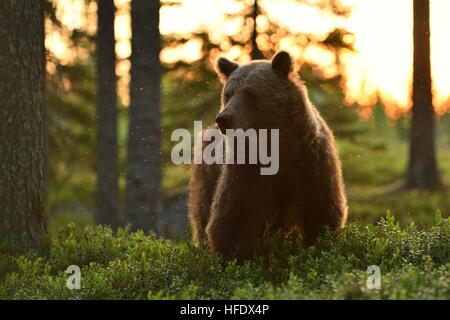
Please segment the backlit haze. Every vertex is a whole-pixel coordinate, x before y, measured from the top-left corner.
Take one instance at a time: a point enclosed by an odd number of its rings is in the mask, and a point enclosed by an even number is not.
[[[353,9],[348,19],[342,18],[337,19],[315,8],[294,0],[260,0],[260,4],[270,15],[273,20],[288,27],[294,32],[314,33],[320,35],[325,34],[339,25],[354,34],[354,45],[355,51],[342,54],[341,58],[345,68],[345,76],[344,85],[347,104],[357,103],[364,107],[373,106],[379,96],[386,107],[386,113],[394,119],[402,112],[407,111],[411,107],[410,92],[412,77],[413,33],[412,0],[343,0],[343,4],[349,4]],[[224,14],[238,12],[242,7],[242,3],[234,0],[181,0],[179,5],[163,7],[160,13],[160,30],[162,35],[174,33],[185,34],[200,28],[209,30],[218,41],[223,36],[239,32],[238,25],[232,21],[226,21]],[[446,113],[450,108],[450,44],[448,40],[450,0],[430,0],[430,8],[432,77],[433,81],[434,105],[438,114]],[[128,94],[127,90],[129,62],[126,58],[131,54],[130,43],[130,31],[129,0],[114,0],[117,8],[116,19],[116,50],[118,58],[117,71],[119,78],[119,94],[124,104],[128,105]],[[81,27],[93,34],[95,33],[95,2],[87,9],[83,0],[58,0],[57,14],[63,24],[70,29]],[[288,50],[300,62],[307,61],[321,67],[325,75],[334,75],[334,56],[319,47],[294,48],[290,42],[280,39],[279,48]],[[193,40],[179,48],[163,50],[160,57],[165,63],[180,60],[191,62],[199,59],[201,43],[197,40]],[[63,63],[69,62],[73,54],[65,44],[64,35],[53,31],[48,25],[46,45]],[[239,51],[234,48],[223,48],[227,57],[243,61]],[[266,23],[265,17],[259,16],[258,25]]]

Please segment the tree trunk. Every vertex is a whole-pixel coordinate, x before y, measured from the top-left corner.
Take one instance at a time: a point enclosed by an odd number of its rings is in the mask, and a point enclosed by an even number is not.
[[[251,54],[251,58],[252,60],[257,59],[263,59],[264,57],[260,50],[259,50],[256,39],[257,39],[258,34],[257,29],[257,18],[259,14],[259,9],[258,0],[254,0],[254,2],[252,8],[252,12],[251,17],[253,21],[253,28],[251,36],[251,43],[252,47]]]
[[[434,110],[432,104],[430,55],[429,0],[414,0],[414,58],[413,81],[413,95],[412,122],[410,136],[410,153],[409,170],[407,178],[407,187],[428,190],[436,189],[440,184],[439,172],[438,172],[435,153],[435,137]]]
[[[131,224],[132,229],[141,229],[145,231],[156,231],[160,194],[161,169],[160,150],[160,62],[159,58],[160,48],[159,17],[160,2],[156,0],[132,0],[131,5],[132,27],[132,44],[131,67],[129,126],[127,166],[127,183],[126,198],[127,222]]]
[[[96,218],[97,223],[117,227],[118,225],[118,205],[119,201],[118,180],[118,154],[117,121],[116,81],[115,66],[116,62],[115,49],[114,24],[115,10],[114,0],[100,0],[98,4],[97,58],[97,109],[96,113],[97,125],[97,161],[96,165],[97,169]]]
[[[0,101],[0,245],[0,251],[18,253],[29,250],[44,254],[47,247],[46,228],[47,163],[46,132],[46,114],[44,97],[45,85],[44,10],[43,1],[11,0],[1,0],[0,6],[0,90],[2,97]]]

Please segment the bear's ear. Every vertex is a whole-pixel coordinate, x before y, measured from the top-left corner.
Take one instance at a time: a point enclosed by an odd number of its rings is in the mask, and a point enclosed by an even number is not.
[[[287,78],[288,74],[292,71],[292,60],[290,56],[287,52],[283,51],[280,51],[274,55],[271,62],[273,71],[280,76]]]
[[[216,70],[219,75],[220,76],[226,79],[227,78],[239,67],[239,64],[238,64],[227,59],[223,57],[221,57],[217,60],[216,65]]]

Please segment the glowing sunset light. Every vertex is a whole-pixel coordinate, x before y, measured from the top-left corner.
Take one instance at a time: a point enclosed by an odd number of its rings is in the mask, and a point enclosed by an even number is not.
[[[383,0],[373,1],[346,1],[353,6],[352,14],[347,22],[347,27],[355,36],[354,46],[357,53],[346,59],[347,69],[346,97],[349,102],[355,101],[362,105],[369,105],[374,103],[378,94],[387,107],[387,113],[391,116],[395,116],[396,111],[407,110],[410,106],[410,92],[412,77],[413,28],[412,17],[412,0],[394,1]]]
[[[305,32],[323,35],[337,27],[343,27],[354,34],[354,53],[342,53],[341,59],[344,64],[346,102],[350,104],[355,103],[368,107],[373,105],[379,97],[385,105],[387,114],[394,118],[411,107],[410,91],[412,78],[413,29],[412,12],[412,0],[364,0],[342,0],[353,8],[348,19],[336,18],[313,7],[291,0],[261,0],[260,5],[270,14],[270,18],[296,32]],[[163,36],[173,33],[189,35],[194,30],[206,29],[210,31],[213,39],[218,41],[225,36],[238,32],[239,24],[226,19],[224,14],[240,12],[244,4],[233,0],[181,0],[179,5],[162,7],[160,14],[160,30]],[[431,54],[434,103],[437,112],[441,114],[450,110],[450,46],[447,41],[450,24],[448,17],[450,10],[450,0],[430,0]],[[116,51],[119,59],[117,71],[122,83],[126,83],[129,64],[119,60],[129,58],[130,52],[130,35],[129,0],[114,0],[118,10],[116,16]],[[320,48],[311,47],[307,48],[297,47],[287,38],[277,35],[279,48],[288,50],[301,61],[313,62],[324,68],[326,74],[332,75],[336,70],[327,67],[333,65],[334,57]],[[164,49],[161,54],[162,61],[169,63],[179,60],[191,62],[200,58],[201,44],[198,39],[194,39],[179,47]],[[86,21],[80,15],[83,0],[60,0],[62,21],[66,26],[76,28]],[[63,56],[67,53],[59,36],[48,35],[47,45],[57,57]],[[220,47],[230,58],[238,58],[240,53],[232,47],[224,45]],[[257,21],[261,24],[266,23],[265,17],[260,16]],[[125,90],[119,89],[119,95],[126,95]]]

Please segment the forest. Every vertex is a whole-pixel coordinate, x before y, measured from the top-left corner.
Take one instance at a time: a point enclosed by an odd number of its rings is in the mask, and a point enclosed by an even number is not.
[[[155,300],[178,299],[279,299],[283,300],[326,299],[450,300],[450,80],[449,45],[445,36],[450,24],[440,13],[450,8],[450,4],[433,0],[370,1],[336,0],[111,0],[1,0],[0,9],[0,300],[61,299],[133,299]],[[189,215],[190,181],[194,165],[173,163],[174,130],[185,129],[195,137],[194,121],[202,121],[204,127],[214,124],[221,107],[223,81],[217,74],[216,60],[221,57],[244,64],[261,59],[269,60],[282,49],[293,58],[294,70],[306,88],[311,101],[334,134],[342,170],[348,209],[348,221],[341,229],[324,228],[313,245],[305,246],[301,238],[266,229],[248,260],[225,259],[205,241],[196,244]],[[372,25],[385,6],[392,6],[392,12],[385,17],[385,26]]]

